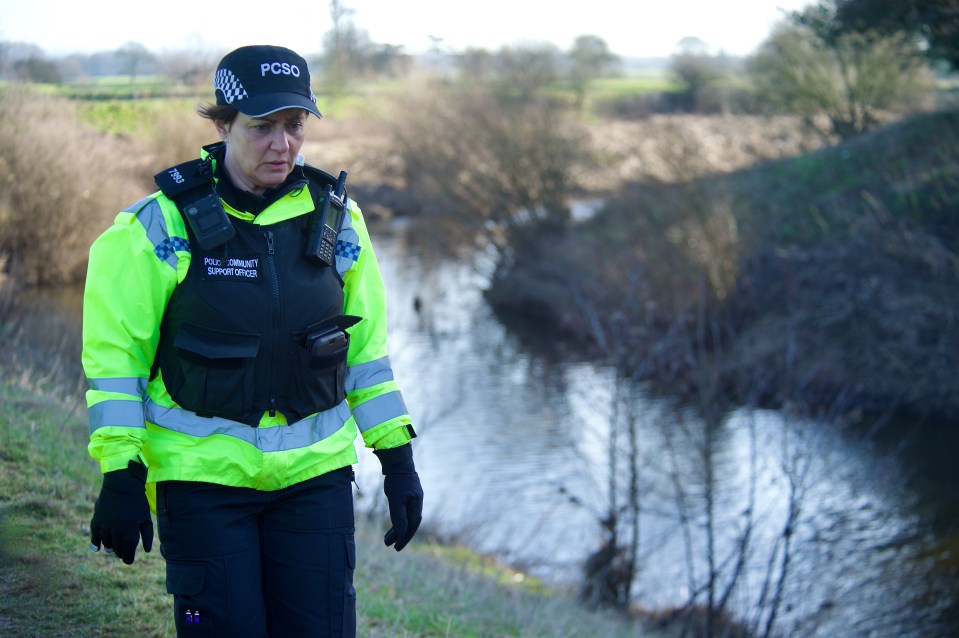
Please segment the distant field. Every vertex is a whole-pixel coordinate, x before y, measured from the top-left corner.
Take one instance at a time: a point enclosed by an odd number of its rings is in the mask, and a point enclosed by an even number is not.
[[[150,132],[157,115],[169,113],[190,113],[202,99],[198,97],[150,97],[134,99],[104,99],[81,101],[78,105],[78,113],[82,119],[104,132],[119,133]]]
[[[140,131],[149,127],[152,116],[161,113],[192,111],[198,104],[212,98],[211,89],[207,85],[189,86],[160,75],[135,76],[117,75],[96,77],[58,85],[34,84],[30,88],[38,93],[65,97],[76,101],[81,117],[101,130],[114,133]],[[364,118],[381,116],[396,97],[418,85],[422,79],[402,77],[357,80],[349,84],[343,93],[332,97],[317,78],[314,83],[318,106],[324,114],[334,115],[338,119]],[[588,96],[591,103],[615,101],[630,96],[681,90],[681,86],[666,69],[631,69],[622,76],[597,78],[590,85]],[[568,89],[556,87],[557,95],[566,95]]]
[[[597,98],[614,98],[647,93],[675,91],[681,89],[681,84],[674,79],[667,70],[649,70],[647,71],[633,71],[628,75],[620,77],[608,77],[595,79],[590,86],[590,94]]]

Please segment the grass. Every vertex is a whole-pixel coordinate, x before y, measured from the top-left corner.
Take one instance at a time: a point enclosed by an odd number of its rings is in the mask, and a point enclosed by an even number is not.
[[[594,79],[590,84],[589,91],[592,98],[599,99],[619,98],[663,91],[667,92],[680,90],[683,86],[667,73],[656,70],[650,70],[617,77],[603,77]]]
[[[954,211],[955,195],[959,180],[955,150],[959,135],[959,115],[955,112],[937,112],[917,115],[842,144],[798,157],[758,166],[735,177],[733,185],[744,208],[755,212],[756,218],[748,221],[764,226],[767,240],[778,242],[793,241],[808,244],[845,234],[862,216],[876,215],[915,223],[935,230],[937,235],[954,245],[958,238]]]
[[[170,98],[190,96],[200,93],[197,88],[173,81],[166,77],[153,75],[138,75],[131,79],[128,75],[100,77],[57,85],[53,93],[67,98],[93,101],[118,99],[123,100],[154,98]]]
[[[98,77],[88,80],[58,84],[29,84],[30,90],[38,94],[69,99],[75,102],[82,121],[91,124],[102,132],[132,134],[151,133],[150,122],[155,116],[172,112],[181,113],[192,112],[197,104],[210,100],[208,85],[187,86],[160,76],[140,75],[131,80],[128,75]],[[383,106],[408,89],[409,80],[405,78],[378,78],[371,80],[358,80],[351,83],[343,94],[333,102],[318,80],[316,85],[318,106],[322,112],[343,119],[358,117],[383,116]],[[592,103],[660,92],[676,91],[682,88],[669,74],[661,70],[642,70],[621,76],[597,78],[590,83],[589,97]],[[564,89],[557,89],[558,93],[571,98]],[[8,83],[0,83],[2,89]]]
[[[80,396],[57,387],[38,385],[39,374],[13,373],[8,365],[0,382],[0,592],[0,634],[11,637],[126,636],[153,637],[172,636],[172,597],[166,594],[164,567],[156,541],[150,555],[140,551],[133,566],[127,566],[107,555],[90,553],[88,523],[99,486],[99,472],[86,453],[87,427]],[[382,546],[382,522],[363,515],[357,521],[359,563],[357,574],[359,636],[372,638],[417,637],[593,636],[606,638],[648,636],[641,627],[613,616],[590,613],[577,606],[566,593],[553,591],[534,581],[518,582],[515,574],[462,548],[447,548],[419,540],[400,554]]]
[[[194,113],[198,105],[212,102],[212,97],[204,90],[188,93],[169,95],[161,94],[138,94],[137,99],[131,99],[128,87],[125,95],[102,93],[95,99],[85,99],[76,95],[71,96],[81,121],[105,133],[148,136],[156,133],[156,120],[173,115],[185,114],[194,120],[198,117]],[[317,106],[324,115],[331,115],[340,120],[381,115],[383,102],[391,98],[397,89],[390,86],[358,85],[333,103],[328,96],[318,95]]]
[[[124,99],[109,99],[77,102],[78,115],[82,121],[105,133],[124,134],[149,134],[154,132],[157,118],[170,113],[184,113],[191,114],[203,100],[199,97],[164,97],[160,98],[143,98],[134,100]]]

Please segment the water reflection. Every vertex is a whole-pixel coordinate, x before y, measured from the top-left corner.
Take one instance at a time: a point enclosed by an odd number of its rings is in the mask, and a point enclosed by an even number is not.
[[[638,492],[639,572],[632,593],[646,607],[682,605],[692,591],[702,603],[709,571],[716,573],[715,593],[722,596],[735,576],[728,603],[735,615],[760,632],[773,620],[775,634],[815,636],[946,636],[958,596],[955,563],[945,563],[932,527],[928,502],[943,500],[941,491],[925,492],[913,477],[915,464],[880,439],[772,411],[740,410],[708,428],[693,411],[618,385],[610,370],[580,363],[565,364],[527,353],[491,314],[481,298],[484,276],[468,266],[425,264],[405,254],[401,240],[377,236],[377,249],[390,298],[391,359],[418,427],[417,455],[428,496],[426,518],[439,533],[465,541],[478,550],[497,554],[537,575],[560,583],[577,583],[584,558],[603,540],[598,519],[629,500],[629,468],[624,462],[631,444],[622,438],[623,422],[634,424]],[[361,485],[378,485],[377,468],[365,457],[359,469]],[[956,534],[955,509],[938,505],[939,523]],[[954,431],[948,442],[956,450]]]

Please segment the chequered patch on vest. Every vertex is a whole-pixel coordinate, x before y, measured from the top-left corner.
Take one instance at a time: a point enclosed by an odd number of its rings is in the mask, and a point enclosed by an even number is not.
[[[353,261],[357,261],[359,257],[361,249],[358,245],[342,240],[338,240],[335,253],[336,257],[344,257]]]
[[[249,96],[239,79],[228,69],[219,69],[216,73],[214,83],[214,89],[221,91],[227,104],[232,104],[235,100],[239,100]]]
[[[190,251],[188,240],[176,236],[166,238],[163,242],[154,248],[154,252],[159,259],[164,261],[177,251]]]

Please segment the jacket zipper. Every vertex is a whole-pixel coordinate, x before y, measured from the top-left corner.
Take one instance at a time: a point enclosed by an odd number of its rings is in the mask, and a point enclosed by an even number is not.
[[[270,385],[268,402],[270,417],[276,416],[277,387],[276,382],[278,375],[278,349],[280,345],[280,294],[277,270],[275,264],[275,251],[274,236],[272,231],[265,231],[268,253],[267,261],[271,279],[272,295],[272,336]]]

